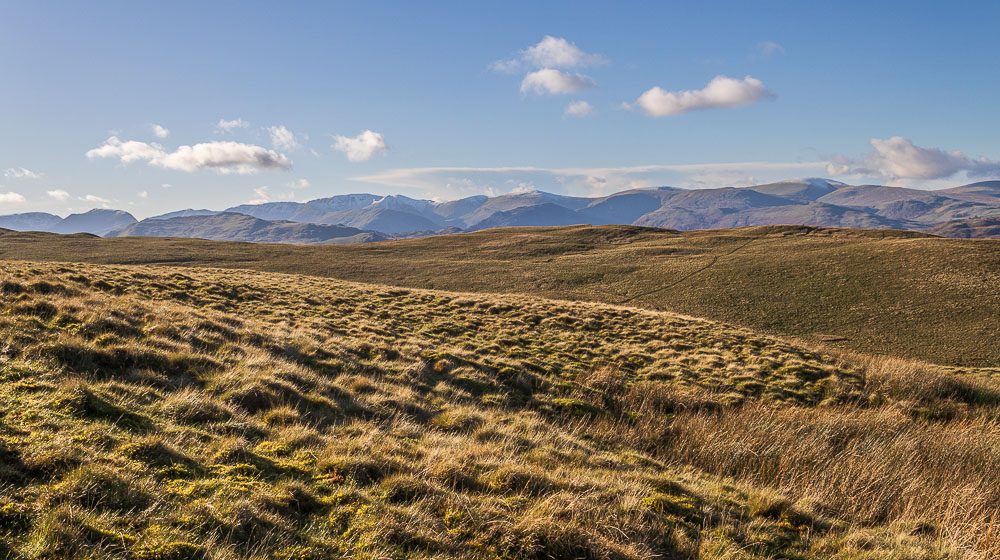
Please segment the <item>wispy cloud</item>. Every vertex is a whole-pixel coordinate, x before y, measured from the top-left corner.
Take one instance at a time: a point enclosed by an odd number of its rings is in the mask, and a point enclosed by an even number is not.
[[[220,119],[215,126],[217,132],[224,133],[231,132],[236,129],[249,127],[250,123],[245,121],[241,118],[235,118],[237,119],[230,120]]]
[[[749,185],[785,179],[791,176],[815,175],[823,173],[827,161],[806,162],[747,162],[588,168],[495,167],[436,167],[392,169],[377,173],[352,178],[357,181],[413,190],[420,195],[441,199],[450,199],[477,194],[495,195],[509,192],[518,185],[531,185],[543,190],[576,195],[603,195],[627,189],[669,185],[690,188]]]
[[[101,146],[85,153],[88,158],[117,158],[124,164],[140,161],[147,161],[150,165],[163,168],[190,172],[202,169],[210,169],[222,174],[251,174],[263,170],[291,168],[291,161],[284,155],[259,146],[228,141],[220,141],[181,146],[172,152],[167,152],[160,144],[135,141],[122,141],[113,135]]]
[[[533,68],[573,68],[597,65],[606,63],[607,59],[600,55],[585,52],[572,43],[563,38],[559,38],[547,35],[538,43],[519,51],[514,57],[496,61],[490,65],[491,69],[502,72],[515,73],[526,67]]]
[[[293,201],[295,197],[294,192],[286,192],[277,194],[273,193],[270,186],[263,186],[252,189],[255,197],[247,202],[247,204],[261,204],[278,201]]]
[[[703,90],[667,91],[657,86],[648,90],[641,95],[634,104],[625,104],[625,107],[631,109],[636,108],[653,117],[662,117],[682,114],[694,110],[735,107],[752,104],[765,99],[775,98],[775,94],[766,88],[761,81],[748,75],[742,81],[721,75],[716,77]]]
[[[761,41],[756,46],[756,56],[762,58],[785,54],[785,50],[783,46],[776,42],[772,41]]]
[[[4,177],[16,179],[41,179],[41,174],[22,167],[18,168],[6,168],[3,173]]]
[[[67,191],[60,189],[56,189],[52,190],[48,190],[46,193],[49,198],[59,201],[65,201],[69,199],[70,195]]]
[[[889,181],[910,180],[931,180],[947,178],[964,171],[971,178],[1000,177],[1000,161],[983,158],[973,158],[960,151],[947,151],[934,147],[918,147],[909,139],[899,136],[886,139],[873,138],[869,140],[873,151],[858,158],[851,158],[841,155],[834,156],[826,169],[830,175],[847,176],[878,177]]]
[[[388,148],[383,135],[370,130],[366,130],[355,137],[335,136],[335,141],[332,147],[333,149],[344,153],[349,161],[356,162],[368,161],[372,157],[377,154],[386,152]]]
[[[291,151],[301,146],[300,141],[295,134],[283,125],[267,127],[267,130],[270,136],[273,147],[278,150]]]

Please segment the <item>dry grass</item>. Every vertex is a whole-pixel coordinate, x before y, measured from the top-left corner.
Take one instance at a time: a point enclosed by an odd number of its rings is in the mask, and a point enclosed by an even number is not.
[[[0,283],[0,558],[184,558],[756,558],[930,559],[987,557],[1000,553],[996,517],[1000,508],[996,381],[972,373],[961,375],[913,362],[834,357],[726,325],[636,309],[508,296],[494,297],[350,284],[298,276],[210,270],[3,263]]]

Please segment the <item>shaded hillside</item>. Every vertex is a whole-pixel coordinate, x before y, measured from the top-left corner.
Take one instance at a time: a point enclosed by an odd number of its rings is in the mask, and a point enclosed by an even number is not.
[[[981,238],[1000,239],[1000,218],[985,218],[979,219],[957,220],[936,226],[927,230],[927,232],[932,234],[955,238]]]
[[[0,334],[5,352],[0,367],[0,523],[0,554],[16,558],[227,559],[261,558],[676,559],[979,558],[1000,551],[995,534],[1000,504],[997,423],[1000,386],[980,373],[953,374],[914,362],[832,357],[725,325],[663,313],[515,296],[481,296],[352,284],[291,275],[153,267],[115,267],[6,262],[0,266]]]
[[[208,215],[196,215],[168,218],[147,219],[124,228],[108,233],[108,237],[144,236],[149,237],[183,237],[227,241],[238,241],[258,243],[282,243],[311,244],[386,240],[381,234],[350,227],[291,222],[279,222],[262,220],[246,215],[228,212]]]
[[[544,203],[539,205],[520,207],[511,210],[494,213],[488,218],[470,227],[469,231],[501,227],[514,227],[556,225],[556,226],[580,224],[587,222],[586,218],[579,213],[564,207],[551,203]]]
[[[208,241],[144,238],[101,239],[8,232],[0,235],[0,258],[138,264],[178,264],[240,268],[297,273],[395,285],[478,292],[535,294],[555,298],[600,301],[673,311],[725,321],[783,335],[822,340],[847,348],[955,364],[1000,365],[1000,241],[943,239],[912,232],[791,227],[768,227],[728,230],[676,232],[630,226],[502,229],[362,245],[324,247],[230,244]]]

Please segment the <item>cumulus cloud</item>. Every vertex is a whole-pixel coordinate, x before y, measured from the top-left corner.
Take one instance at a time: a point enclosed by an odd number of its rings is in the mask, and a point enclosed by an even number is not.
[[[502,194],[522,185],[530,185],[534,188],[567,194],[596,196],[629,189],[668,185],[689,188],[700,188],[726,186],[744,186],[787,179],[790,176],[815,176],[823,173],[826,161],[807,162],[745,162],[702,164],[656,165],[603,168],[560,168],[514,167],[479,168],[457,167],[437,167],[392,169],[366,176],[354,177],[353,180],[405,189],[412,189],[418,195],[445,200],[476,194]]]
[[[60,189],[56,189],[54,190],[48,190],[46,194],[51,198],[55,200],[62,201],[66,201],[71,197],[67,191]]]
[[[211,169],[223,174],[251,174],[262,170],[291,168],[291,161],[283,154],[258,146],[229,141],[220,141],[181,146],[172,152],[168,152],[159,144],[134,141],[122,141],[113,135],[101,146],[85,153],[88,158],[117,158],[124,163],[146,160],[153,166],[174,170],[191,171],[202,169]]]
[[[514,73],[525,67],[544,68],[571,68],[596,65],[605,63],[606,59],[600,55],[587,53],[565,39],[546,35],[539,43],[522,50],[514,58],[496,61],[490,65],[495,71]]]
[[[137,193],[137,196],[144,199],[147,198],[148,198],[148,191],[141,191]]]
[[[550,94],[568,94],[590,89],[596,86],[596,82],[590,77],[580,74],[565,73],[559,70],[551,68],[543,68],[543,69],[528,73],[522,81],[520,89],[522,94],[533,93],[537,95]]]
[[[747,75],[742,81],[721,75],[716,77],[702,90],[667,91],[657,86],[648,90],[641,95],[634,104],[625,104],[625,107],[631,109],[637,107],[649,116],[660,117],[676,115],[695,110],[735,107],[752,104],[765,99],[773,98],[775,94],[767,89],[760,80]]]
[[[1000,161],[983,158],[973,158],[959,151],[945,151],[938,148],[917,146],[909,139],[899,136],[886,139],[873,138],[869,141],[874,150],[860,158],[855,159],[840,155],[834,156],[826,169],[832,175],[876,176],[890,180],[929,180],[947,178],[964,171],[971,178],[1000,177]]]
[[[358,162],[367,161],[376,154],[386,152],[388,147],[382,134],[368,130],[362,131],[362,133],[355,137],[336,136],[335,141],[332,147],[333,149],[344,153],[349,161]]]
[[[168,137],[170,133],[168,129],[158,124],[152,124],[151,127],[153,134],[158,138],[162,139]]]
[[[581,117],[591,115],[595,112],[594,108],[586,101],[576,101],[569,104],[564,111],[565,116]]]
[[[18,179],[41,179],[41,174],[22,167],[18,168],[11,168],[5,169],[3,173],[4,177]]]
[[[269,132],[272,144],[275,149],[289,151],[296,149],[300,146],[300,142],[292,132],[283,125],[272,126],[265,129]]]
[[[216,131],[221,133],[230,132],[239,128],[247,128],[250,124],[238,117],[237,119],[229,120],[220,119],[216,125]]]
[[[24,196],[20,194],[15,192],[10,191],[5,193],[0,193],[0,204],[9,205],[15,205],[20,204],[25,202],[26,200]]]

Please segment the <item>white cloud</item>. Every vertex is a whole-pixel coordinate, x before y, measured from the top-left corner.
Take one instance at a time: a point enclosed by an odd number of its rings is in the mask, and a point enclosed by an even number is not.
[[[147,198],[148,198],[148,191],[141,191],[137,193],[137,196],[144,199]]]
[[[917,146],[909,139],[898,136],[885,139],[871,138],[870,143],[875,150],[859,159],[853,159],[840,155],[835,156],[829,164],[827,170],[830,175],[843,176],[847,175],[880,177],[891,181],[898,180],[930,180],[946,178],[964,171],[971,178],[1000,177],[1000,161],[970,157],[959,151],[947,152],[938,148]]]
[[[543,68],[543,69],[528,73],[524,78],[521,84],[520,90],[522,94],[533,93],[537,95],[548,94],[568,94],[590,89],[596,86],[596,82],[590,77],[580,74],[568,74],[552,68]]]
[[[310,182],[306,179],[299,179],[299,180],[288,183],[287,186],[292,189],[301,189],[310,187]]]
[[[246,128],[249,126],[249,122],[244,121],[240,118],[229,120],[220,119],[215,126],[218,132],[223,133],[232,131],[238,128]]]
[[[299,141],[293,133],[283,125],[278,126],[272,126],[265,129],[269,132],[272,144],[275,149],[289,151],[296,149],[300,146]]]
[[[172,187],[172,185],[168,183],[164,183],[160,186],[163,188],[168,189]]]
[[[336,136],[332,149],[345,153],[349,161],[356,162],[367,161],[373,156],[378,153],[383,153],[388,150],[383,135],[369,130],[365,130],[356,137],[352,138],[343,136]]]
[[[41,174],[22,167],[18,168],[9,168],[3,171],[3,175],[8,178],[20,179],[24,178],[31,179],[41,179]]]
[[[570,103],[566,108],[564,112],[564,116],[569,116],[580,117],[594,114],[595,110],[587,101],[576,101]]]
[[[774,93],[768,90],[761,81],[748,75],[742,81],[721,75],[716,77],[704,88],[700,90],[676,91],[667,91],[657,86],[643,93],[634,104],[625,104],[626,108],[632,109],[636,106],[650,116],[659,117],[676,115],[695,110],[734,107],[752,104],[762,100],[775,97]]]
[[[355,177],[351,180],[413,190],[416,194],[444,200],[476,194],[501,194],[521,185],[527,185],[547,191],[578,195],[602,195],[629,189],[668,185],[689,188],[701,188],[725,186],[744,186],[786,179],[790,176],[816,176],[822,174],[827,161],[808,162],[745,162],[702,164],[656,165],[603,168],[563,168],[507,167],[486,168],[440,167],[392,169],[366,176]]]
[[[134,141],[123,142],[113,135],[101,146],[86,152],[87,158],[118,158],[123,163],[145,160],[151,165],[168,169],[191,171],[202,169],[212,169],[223,174],[249,174],[268,169],[291,169],[291,162],[286,156],[259,146],[227,141],[220,141],[181,146],[173,152],[167,152],[160,144]]]
[[[46,194],[51,198],[55,200],[62,201],[68,200],[70,196],[68,192],[59,188],[54,190],[49,190]]]
[[[776,55],[780,55],[785,53],[784,47],[778,43],[773,41],[764,41],[757,44],[756,47],[757,53],[759,57],[764,58]]]
[[[10,191],[5,193],[0,193],[0,204],[9,205],[15,205],[20,204],[25,202],[26,200],[24,196],[18,193]]]
[[[537,68],[570,68],[596,65],[605,63],[606,59],[600,55],[587,53],[577,47],[563,38],[558,38],[547,35],[538,43],[521,51],[513,58],[505,60],[499,60],[491,64],[491,68],[497,71],[511,73],[519,71],[522,67],[527,66]]]
[[[111,200],[104,198],[92,194],[88,194],[78,199],[85,202],[101,204],[100,205],[105,208],[108,208],[111,202]]]
[[[153,144],[137,141],[129,141],[123,142],[116,136],[112,136],[107,139],[103,145],[98,148],[93,149],[86,152],[86,156],[91,159],[100,158],[116,157],[120,159],[122,163],[129,163],[141,160],[151,160],[164,156],[165,152],[160,144],[152,143]]]
[[[158,124],[152,124],[151,127],[153,134],[158,138],[162,139],[168,137],[170,133],[168,129]]]

